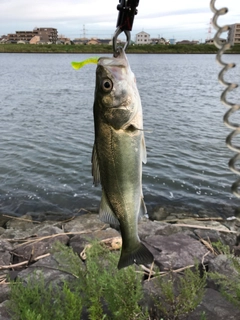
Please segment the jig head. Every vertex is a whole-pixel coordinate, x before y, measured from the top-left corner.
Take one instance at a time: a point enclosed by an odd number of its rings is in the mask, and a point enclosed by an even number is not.
[[[224,79],[224,74],[230,69],[235,68],[235,63],[225,63],[222,59],[223,53],[231,47],[230,43],[228,42],[224,44],[220,42],[220,37],[222,33],[227,31],[230,29],[230,25],[219,26],[217,22],[219,16],[226,14],[229,10],[226,8],[216,9],[215,4],[216,0],[211,0],[210,5],[211,10],[214,14],[212,22],[214,27],[217,31],[214,38],[214,44],[219,50],[216,57],[217,62],[223,67],[218,76],[218,81],[226,87],[224,91],[222,92],[220,100],[226,107],[230,108],[226,113],[223,118],[224,124],[234,130],[226,137],[226,143],[228,148],[237,153],[236,155],[231,158],[229,162],[229,169],[238,175],[240,175],[240,170],[236,168],[236,163],[240,158],[240,146],[234,145],[232,139],[240,134],[240,124],[234,123],[229,120],[230,116],[234,113],[240,109],[240,104],[236,104],[231,102],[227,100],[227,94],[231,91],[238,87],[238,85],[234,83],[228,82]],[[232,192],[236,197],[240,198],[240,193],[239,189],[240,183],[240,178],[235,182],[233,183],[231,188]]]

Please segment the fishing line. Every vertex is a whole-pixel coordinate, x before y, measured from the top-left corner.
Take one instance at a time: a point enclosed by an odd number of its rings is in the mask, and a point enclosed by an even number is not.
[[[240,134],[240,124],[231,122],[229,118],[233,114],[240,109],[240,104],[236,104],[231,102],[227,100],[227,94],[239,86],[235,83],[227,82],[224,78],[224,74],[229,70],[235,67],[237,65],[234,63],[226,63],[222,60],[222,56],[226,50],[230,49],[231,45],[229,42],[223,43],[221,42],[220,37],[222,33],[230,30],[230,25],[219,26],[217,22],[218,18],[222,15],[224,15],[228,12],[227,8],[216,9],[215,4],[216,0],[211,0],[210,5],[211,10],[214,14],[213,18],[212,23],[214,27],[217,31],[214,37],[214,44],[219,50],[216,57],[216,61],[223,67],[219,73],[218,78],[219,82],[226,87],[221,95],[220,100],[227,108],[231,108],[224,114],[223,121],[226,126],[234,130],[226,137],[226,144],[229,149],[237,153],[230,160],[228,164],[231,171],[240,176],[240,170],[236,166],[237,161],[240,160],[240,146],[234,145],[232,139]],[[240,178],[233,183],[231,188],[232,192],[236,197],[240,198],[240,193],[239,189],[240,183]]]

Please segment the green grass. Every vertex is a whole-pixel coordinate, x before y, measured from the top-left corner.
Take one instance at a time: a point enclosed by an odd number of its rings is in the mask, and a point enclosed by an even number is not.
[[[113,53],[112,45],[53,45],[45,45],[17,44],[0,44],[0,53]],[[185,54],[216,54],[218,50],[214,45],[200,44],[198,45],[132,45],[127,49],[127,53],[158,53]],[[240,53],[240,45],[234,45],[231,49],[226,52],[230,53]]]

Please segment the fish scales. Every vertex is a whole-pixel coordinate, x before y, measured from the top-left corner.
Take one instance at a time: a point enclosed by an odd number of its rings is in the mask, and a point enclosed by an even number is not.
[[[146,162],[146,151],[143,131],[142,110],[139,94],[137,89],[135,77],[130,68],[125,53],[121,50],[118,58],[99,58],[96,74],[96,82],[94,108],[95,139],[92,158],[92,171],[95,185],[101,182],[102,188],[102,197],[100,207],[100,218],[105,222],[119,225],[122,238],[122,249],[120,258],[118,268],[122,268],[134,263],[141,264],[153,262],[153,256],[149,250],[140,242],[138,235],[138,224],[139,216],[146,213],[146,208],[143,200],[142,191],[142,162]]]

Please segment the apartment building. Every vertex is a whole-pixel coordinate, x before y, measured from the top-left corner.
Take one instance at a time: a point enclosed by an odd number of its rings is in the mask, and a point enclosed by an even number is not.
[[[56,42],[58,38],[58,33],[57,29],[53,28],[36,28],[33,30],[38,32],[38,36],[40,36],[41,41],[46,42],[56,43]]]
[[[240,44],[240,23],[238,23],[230,25],[230,28],[228,32],[228,42],[232,45],[236,44]]]
[[[28,41],[29,42],[34,36],[38,34],[37,32],[33,31],[16,31],[16,33],[14,34],[8,34],[8,36],[7,36],[9,41],[13,42],[17,42],[21,40],[26,41]]]
[[[143,31],[141,32],[140,32],[136,34],[136,38],[135,43],[138,44],[149,44],[151,43],[150,34],[147,33]]]
[[[57,29],[53,28],[36,28],[32,31],[16,31],[16,33],[14,34],[8,34],[8,41],[13,42],[17,42],[21,40],[24,41],[30,42],[32,38],[36,37],[34,36],[39,36],[41,41],[44,42],[49,43],[47,42],[56,43],[58,36],[58,34]]]

